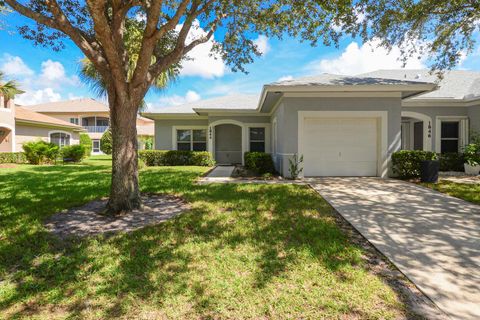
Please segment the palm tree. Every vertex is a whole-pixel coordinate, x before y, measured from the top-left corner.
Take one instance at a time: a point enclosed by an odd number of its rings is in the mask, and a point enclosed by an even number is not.
[[[0,71],[0,96],[2,96],[5,98],[6,102],[11,99],[12,99],[16,96],[15,95],[24,93],[24,91],[20,90],[19,87],[18,83],[16,81],[12,80],[5,82],[4,81],[4,73]]]

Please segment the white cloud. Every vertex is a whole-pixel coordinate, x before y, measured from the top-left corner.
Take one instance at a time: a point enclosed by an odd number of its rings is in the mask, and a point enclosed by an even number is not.
[[[267,37],[263,35],[259,35],[258,38],[253,41],[258,51],[262,54],[260,55],[264,56],[269,52],[271,48],[269,43],[268,40],[269,40],[268,37]]]
[[[211,52],[214,44],[213,36],[210,40],[205,43],[198,45],[187,54],[188,59],[183,62],[182,65],[181,75],[186,76],[198,76],[209,79],[223,76],[227,69],[225,64],[221,57]],[[187,37],[186,42],[188,44],[197,39],[206,36],[207,32],[202,28],[200,26],[198,21],[196,20],[193,24],[191,29]],[[182,25],[177,25],[176,29],[177,33],[181,29]]]
[[[393,47],[391,51],[379,46],[379,40],[372,40],[360,46],[355,42],[351,42],[341,54],[340,56],[329,59],[322,59],[311,62],[307,67],[315,73],[329,73],[351,75],[382,69],[397,69],[403,67],[409,69],[419,69],[426,68],[425,62],[426,58],[419,59],[416,57],[412,57],[407,60],[404,67],[401,59],[401,52],[399,47]]]
[[[160,98],[157,103],[153,104],[146,104],[149,109],[153,108],[154,110],[157,106],[162,107],[166,107],[175,106],[191,102],[200,101],[201,97],[198,93],[192,90],[188,90],[185,96],[175,95],[168,96]]]
[[[61,97],[60,93],[56,92],[51,88],[43,88],[45,89],[33,90],[28,90],[24,93],[16,97],[15,102],[21,105],[31,105],[49,102],[61,101]]]
[[[2,65],[0,66],[0,70],[1,70],[6,74],[10,76],[32,76],[35,72],[29,68],[19,56],[13,56],[8,54],[4,54],[2,59]]]
[[[285,76],[283,76],[278,79],[277,82],[287,81],[289,80],[293,80],[293,76],[289,75]]]
[[[41,73],[38,79],[38,82],[43,85],[56,87],[57,86],[64,86],[65,84],[72,85],[78,85],[79,81],[77,76],[67,77],[64,66],[60,62],[49,60],[41,62]]]

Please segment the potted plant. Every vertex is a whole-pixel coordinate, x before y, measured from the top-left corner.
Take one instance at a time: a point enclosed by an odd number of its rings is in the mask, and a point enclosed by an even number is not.
[[[479,144],[472,143],[464,147],[464,155],[465,163],[464,165],[465,169],[465,173],[471,175],[478,175],[480,172],[480,144]]]

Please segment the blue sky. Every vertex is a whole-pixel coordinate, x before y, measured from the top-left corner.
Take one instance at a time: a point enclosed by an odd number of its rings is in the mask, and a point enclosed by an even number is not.
[[[258,94],[263,84],[293,77],[319,74],[324,72],[346,74],[356,74],[383,68],[399,68],[402,64],[398,61],[399,51],[396,47],[389,53],[383,49],[376,47],[375,42],[363,44],[358,40],[347,37],[342,39],[339,48],[322,46],[312,47],[307,43],[302,43],[296,39],[289,38],[278,40],[255,35],[254,38],[263,55],[255,59],[254,63],[247,65],[248,74],[231,72],[221,59],[215,59],[209,55],[211,42],[196,48],[190,54],[193,59],[185,64],[179,79],[162,92],[152,91],[145,97],[150,110],[156,110],[160,108],[217,96],[236,93]],[[25,20],[15,14],[11,14],[5,17],[6,25],[0,32],[0,69],[6,73],[9,78],[18,80],[26,92],[17,99],[17,103],[25,105],[84,97],[95,97],[78,78],[79,61],[83,56],[80,50],[68,41],[65,51],[55,52],[48,48],[34,46],[32,42],[21,37],[14,26]],[[459,68],[475,70],[480,70],[479,51],[475,51],[464,58]],[[428,66],[428,62],[423,59],[411,58],[407,64],[407,68],[420,68]],[[200,28],[190,35],[193,39],[204,31]]]

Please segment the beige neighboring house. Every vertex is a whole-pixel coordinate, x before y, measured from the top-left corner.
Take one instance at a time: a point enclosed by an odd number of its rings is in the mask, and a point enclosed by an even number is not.
[[[51,102],[43,104],[28,106],[28,109],[39,113],[83,127],[86,131],[92,140],[92,154],[102,154],[100,147],[100,140],[103,134],[108,128],[110,124],[109,115],[109,110],[108,106],[100,102],[90,98],[78,99],[55,102]],[[139,149],[145,149],[145,142],[147,138],[153,138],[154,134],[154,121],[140,116],[137,120],[137,128],[139,145]]]
[[[0,97],[0,152],[19,152],[23,151],[23,143],[32,141],[41,140],[54,143],[60,146],[79,144],[79,133],[85,130],[80,126],[55,118],[29,110],[27,108],[15,105],[13,100],[5,101],[3,97]]]

